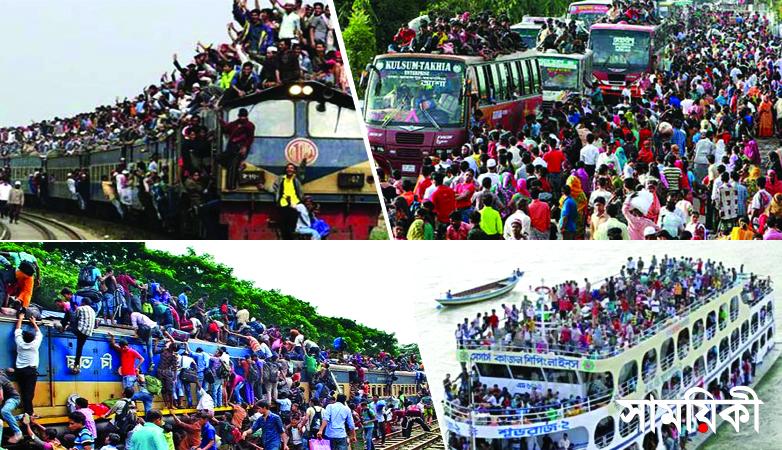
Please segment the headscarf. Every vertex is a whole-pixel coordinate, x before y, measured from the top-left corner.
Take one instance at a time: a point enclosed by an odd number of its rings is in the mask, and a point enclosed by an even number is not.
[[[782,194],[778,193],[773,196],[773,197],[767,209],[767,214],[770,216],[774,216],[782,219]]]
[[[616,149],[615,156],[615,157],[619,166],[617,171],[618,173],[622,173],[627,162],[627,157],[624,149],[621,145]]]
[[[760,165],[761,163],[759,150],[756,142],[753,138],[752,140],[748,141],[744,148],[744,154],[749,160],[753,165]]]

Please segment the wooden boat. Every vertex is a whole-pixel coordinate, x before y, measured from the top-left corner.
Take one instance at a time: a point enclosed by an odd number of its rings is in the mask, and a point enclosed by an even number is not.
[[[514,289],[516,285],[524,274],[524,272],[516,271],[510,277],[464,291],[456,293],[446,293],[444,297],[434,299],[443,306],[461,305],[479,302],[498,297],[506,294]]]

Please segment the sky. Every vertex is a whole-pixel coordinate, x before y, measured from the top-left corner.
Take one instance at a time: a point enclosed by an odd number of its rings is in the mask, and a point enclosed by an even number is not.
[[[347,317],[367,326],[395,333],[401,345],[417,342],[417,330],[412,320],[414,298],[407,295],[396,297],[386,284],[392,280],[385,275],[391,268],[377,260],[378,250],[382,253],[382,245],[367,246],[365,242],[320,242],[315,245],[307,242],[259,241],[196,242],[178,241],[151,241],[146,243],[147,247],[183,255],[190,246],[199,254],[209,253],[216,261],[233,268],[236,278],[253,281],[257,287],[264,289],[277,289],[315,305],[321,315]]]
[[[113,103],[117,95],[121,98],[139,95],[145,86],[158,83],[163,72],[173,70],[172,55],[178,53],[181,63],[187,64],[194,54],[196,42],[213,43],[228,41],[226,27],[231,18],[232,0],[55,0],[0,0],[0,42],[4,44],[3,55],[0,59],[0,127],[24,125],[57,116],[66,117],[93,110],[96,106]],[[269,6],[268,0],[261,0],[261,7]]]

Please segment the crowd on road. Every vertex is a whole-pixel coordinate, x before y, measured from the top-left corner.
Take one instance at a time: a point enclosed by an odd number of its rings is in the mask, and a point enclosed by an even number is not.
[[[782,60],[777,55],[781,40],[772,34],[768,18],[757,13],[721,12],[699,7],[664,25],[671,31],[657,43],[668,41],[661,58],[661,69],[640,76],[637,93],[627,88],[610,104],[596,85],[590,94],[555,103],[543,117],[528,115],[515,133],[491,125],[478,107],[472,113],[468,143],[450,152],[439,150],[424,159],[418,179],[404,179],[398,171],[383,185],[396,239],[495,239],[520,240],[579,239],[613,240],[728,239],[782,239],[782,167],[780,150],[766,150],[782,132]],[[626,21],[628,13],[637,20],[656,21],[649,16],[648,2],[619,3],[617,20]],[[421,36],[405,32],[415,42]]]
[[[75,394],[68,399],[68,428],[65,434],[39,424],[33,407],[42,339],[41,308],[30,301],[41,271],[34,257],[25,253],[4,253],[0,255],[0,273],[3,278],[3,314],[16,314],[16,365],[0,374],[2,417],[12,432],[8,444],[15,444],[27,438],[49,449],[74,448],[81,450],[124,448],[134,450],[165,450],[169,448],[215,450],[222,445],[245,449],[307,449],[309,440],[329,439],[325,446],[342,450],[358,439],[369,450],[386,439],[386,434],[398,429],[407,437],[416,423],[427,429],[434,416],[422,367],[413,354],[394,357],[385,351],[373,356],[350,351],[344,338],[335,338],[330,349],[306,337],[302,329],[286,329],[251,316],[247,309],[235,307],[228,298],[213,303],[205,296],[196,297],[188,285],[173,292],[152,278],[142,282],[129,274],[90,262],[79,270],[77,286],[63,287],[55,304],[62,316],[52,324],[59,331],[76,335],[76,353],[68,358],[70,372],[80,379],[84,361],[82,352],[87,339],[108,339],[109,347],[119,357],[122,397],[101,403]],[[415,371],[418,394],[411,398],[393,390],[397,371]],[[334,375],[334,364],[353,367],[349,392],[343,392]],[[369,384],[368,371],[386,379],[382,397]],[[173,421],[165,421],[161,410],[155,409],[159,400]],[[137,401],[143,405],[143,420],[139,419]],[[183,408],[197,411],[193,414],[177,414]],[[208,344],[215,352],[203,350]],[[13,414],[21,406],[22,415]],[[110,419],[106,425],[97,420]]]

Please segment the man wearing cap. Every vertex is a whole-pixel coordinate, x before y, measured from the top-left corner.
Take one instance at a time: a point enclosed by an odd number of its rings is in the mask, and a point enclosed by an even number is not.
[[[106,332],[110,339],[110,347],[120,354],[120,367],[119,372],[122,377],[122,383],[123,389],[134,387],[141,366],[145,360],[138,352],[129,346],[127,340],[121,339],[116,344],[114,336],[111,332]]]
[[[496,189],[500,183],[500,177],[497,171],[497,161],[492,158],[487,160],[486,166],[488,171],[482,174],[478,177],[477,181],[479,185],[483,185],[482,181],[486,178],[491,179],[492,189]]]
[[[255,125],[248,119],[249,111],[245,108],[241,108],[238,114],[238,118],[230,123],[221,118],[219,119],[224,132],[228,137],[228,141],[223,156],[223,162],[227,167],[227,190],[235,190],[237,186],[239,167],[242,160],[244,160],[255,138]]]
[[[15,181],[13,189],[10,191],[8,200],[9,214],[9,223],[18,223],[19,219],[24,203],[24,193],[21,187],[21,182]]]

